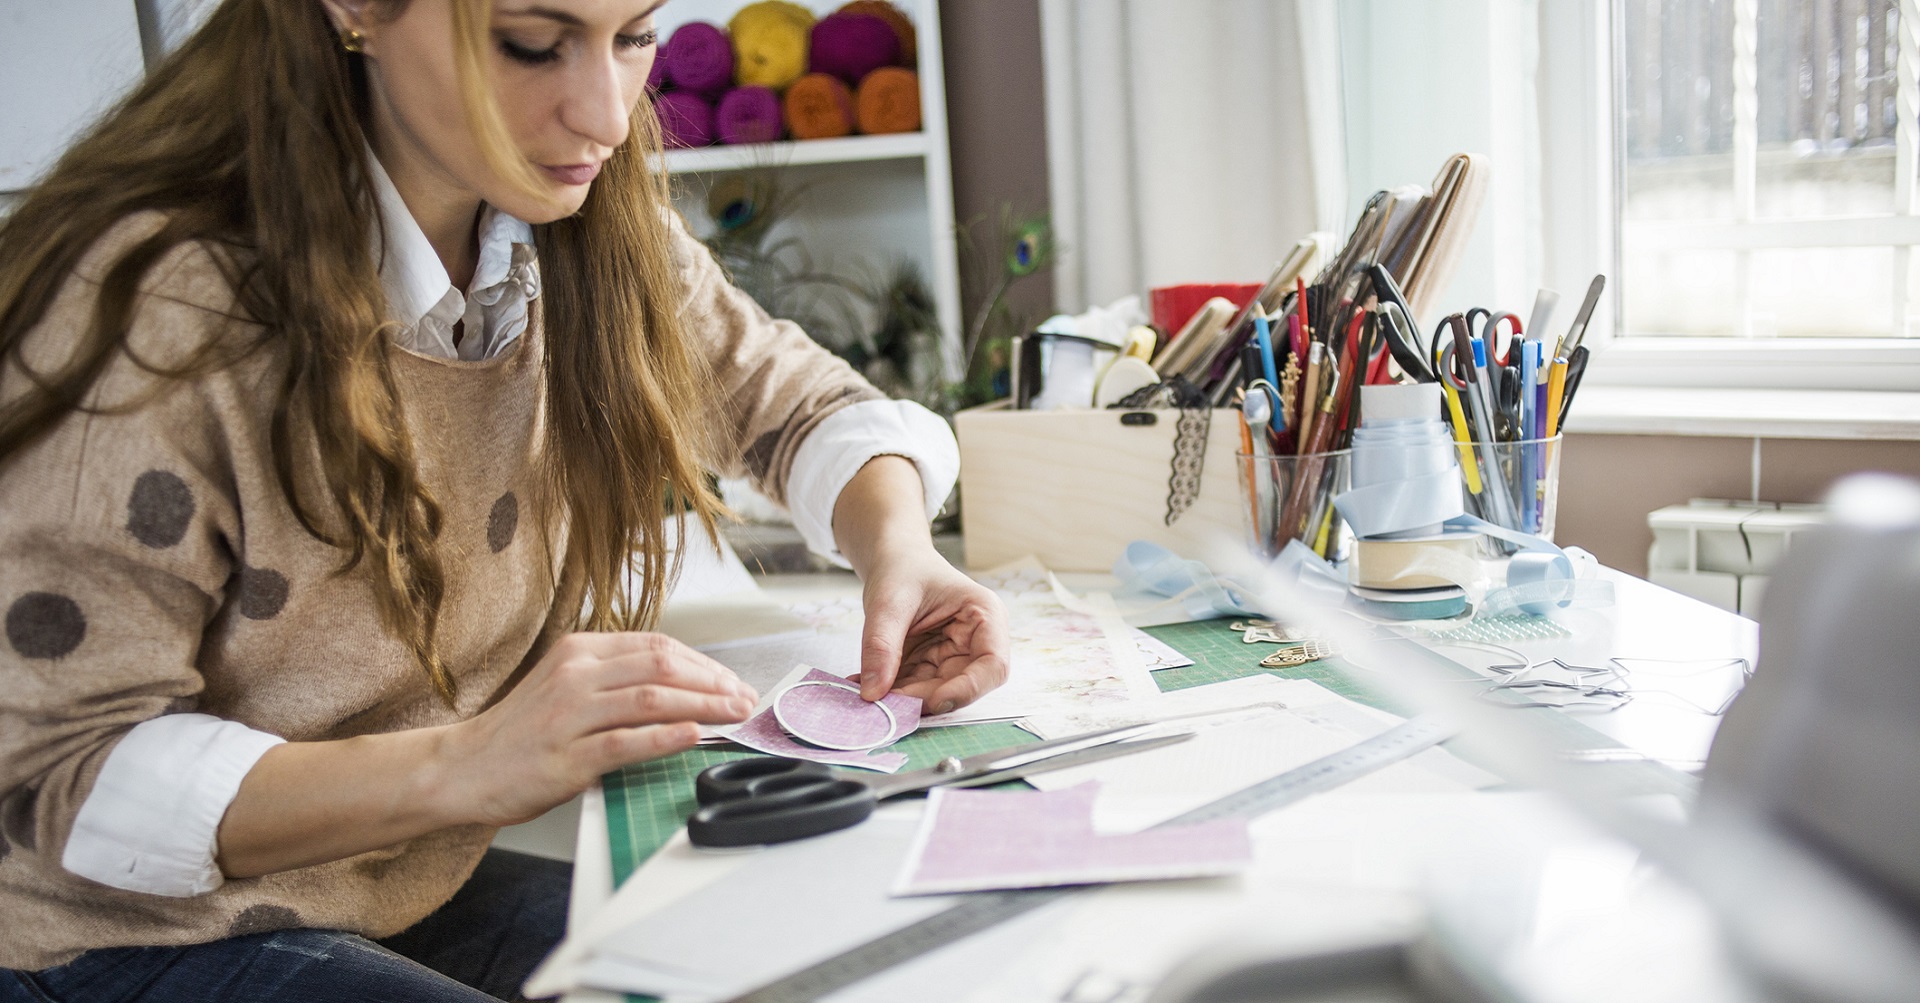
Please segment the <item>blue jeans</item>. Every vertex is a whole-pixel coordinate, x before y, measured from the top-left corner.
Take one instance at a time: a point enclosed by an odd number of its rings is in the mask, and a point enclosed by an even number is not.
[[[563,935],[571,865],[493,848],[483,858],[472,877],[449,902],[416,926],[381,942],[331,930],[283,930],[182,947],[93,949],[68,964],[34,973],[0,969],[0,1003],[341,1003],[390,1000],[423,1003],[484,1003],[520,999],[520,985]]]

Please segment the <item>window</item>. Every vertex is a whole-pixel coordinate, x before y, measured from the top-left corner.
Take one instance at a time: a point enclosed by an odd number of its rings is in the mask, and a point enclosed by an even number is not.
[[[1615,11],[1615,128],[1624,332],[1633,336],[1775,338],[1905,338],[1920,334],[1920,303],[1912,294],[1920,216],[1916,214],[1915,153],[1920,114],[1913,71],[1900,81],[1897,67],[1920,60],[1920,42],[1902,28],[1898,0],[1617,0]]]
[[[1566,294],[1598,271],[1609,275],[1609,293],[1587,338],[1597,348],[1586,382],[1628,387],[1920,392],[1920,290],[1912,279],[1920,236],[1913,181],[1920,101],[1910,78],[1905,101],[1898,80],[1903,32],[1920,31],[1913,0],[1570,0],[1538,3],[1537,94],[1543,282]],[[1741,406],[1796,417],[1785,397],[1749,396]],[[1675,410],[1717,408],[1708,397],[1672,397]],[[1889,396],[1871,406],[1907,408]]]

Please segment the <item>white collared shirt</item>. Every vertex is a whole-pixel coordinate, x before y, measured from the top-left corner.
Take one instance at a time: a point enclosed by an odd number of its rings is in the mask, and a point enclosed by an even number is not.
[[[61,861],[70,873],[125,890],[174,897],[206,894],[225,882],[217,861],[217,830],[243,779],[260,757],[284,739],[206,714],[173,714],[138,724],[114,747],[80,810]],[[496,357],[525,333],[531,304],[541,293],[532,226],[490,206],[483,209],[478,228],[480,257],[466,293],[454,287],[442,262],[375,156],[367,153],[382,224],[374,251],[391,317],[401,325],[396,342],[409,351],[440,358],[476,361]],[[901,455],[913,461],[922,475],[928,519],[938,512],[958,476],[959,456],[951,431],[942,419],[913,402],[883,400],[854,403],[824,418],[797,448],[788,482],[788,503],[795,525],[811,549],[846,567],[831,533],[832,509],[844,487],[867,461],[879,455]]]
[[[369,154],[374,192],[383,224],[375,250],[390,315],[403,326],[396,338],[398,345],[419,354],[474,362],[496,356],[526,331],[530,302],[540,294],[540,279],[531,225],[488,205],[483,208],[478,226],[479,252],[474,275],[465,294],[454,287],[443,263],[376,157]],[[462,326],[456,343],[455,324]]]

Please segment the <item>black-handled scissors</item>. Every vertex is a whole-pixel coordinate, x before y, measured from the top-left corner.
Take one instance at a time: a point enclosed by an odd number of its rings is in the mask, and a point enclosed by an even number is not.
[[[765,757],[736,760],[710,767],[697,776],[695,790],[699,808],[688,818],[689,841],[701,847],[745,847],[786,842],[850,827],[870,817],[880,800],[942,786],[980,786],[1165,746],[1192,738],[1192,731],[1140,738],[1153,725],[1132,725],[940,761],[932,768],[894,776],[857,774],[810,761]]]
[[[1387,348],[1403,372],[1418,382],[1435,382],[1439,377],[1430,367],[1424,346],[1418,342],[1418,333],[1411,309],[1386,266],[1376,263],[1369,265],[1367,273],[1382,307],[1385,320],[1385,340]]]

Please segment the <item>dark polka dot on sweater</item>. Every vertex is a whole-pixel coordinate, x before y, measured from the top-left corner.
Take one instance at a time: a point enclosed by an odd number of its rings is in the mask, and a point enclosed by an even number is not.
[[[286,603],[289,592],[289,581],[279,572],[269,569],[244,566],[239,576],[238,593],[239,610],[243,616],[253,620],[268,620],[278,615]]]
[[[16,599],[8,609],[5,624],[8,641],[16,652],[23,657],[38,659],[58,659],[74,651],[83,640],[87,629],[87,622],[78,604],[66,596],[48,592],[29,592]]]
[[[127,528],[137,540],[148,546],[161,549],[173,547],[184,538],[195,510],[193,495],[185,482],[175,474],[160,470],[148,470],[136,479],[128,504]]]
[[[299,927],[302,919],[295,910],[284,906],[267,904],[256,904],[241,911],[228,926],[228,937],[237,937]]]
[[[487,540],[490,550],[495,553],[499,553],[512,543],[517,527],[519,508],[516,495],[509,491],[496,500],[491,509],[487,524]]]
[[[36,793],[18,789],[13,795],[0,803],[0,839],[8,848],[8,852],[15,848],[31,851],[37,843],[35,821]]]

